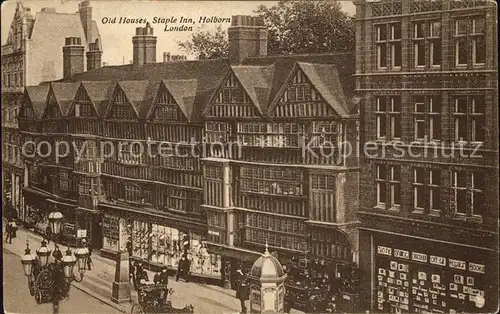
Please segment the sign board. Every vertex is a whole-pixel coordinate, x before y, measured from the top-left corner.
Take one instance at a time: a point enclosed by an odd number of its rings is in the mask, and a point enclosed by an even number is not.
[[[485,266],[483,265],[470,262],[469,263],[469,271],[471,272],[480,273],[484,274],[485,272]]]
[[[464,261],[457,260],[453,259],[449,259],[449,267],[457,269],[464,270],[466,269],[466,262]]]
[[[436,256],[431,255],[430,258],[430,263],[432,264],[444,266],[446,265],[446,258],[442,257]]]
[[[400,258],[409,259],[409,251],[402,250],[398,249],[394,249],[394,256]]]
[[[381,246],[377,246],[377,253],[383,255],[392,256],[392,249],[388,247]]]
[[[87,230],[85,229],[78,229],[77,232],[77,238],[86,238],[87,236]]]
[[[412,260],[426,263],[427,261],[427,255],[422,253],[412,252]]]

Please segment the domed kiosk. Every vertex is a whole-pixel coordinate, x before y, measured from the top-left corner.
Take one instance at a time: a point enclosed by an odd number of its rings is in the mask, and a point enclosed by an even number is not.
[[[266,242],[266,248],[264,254],[255,261],[253,265],[249,276],[250,282],[250,313],[284,313],[285,282],[286,275],[278,259],[271,255],[268,250],[268,246]]]

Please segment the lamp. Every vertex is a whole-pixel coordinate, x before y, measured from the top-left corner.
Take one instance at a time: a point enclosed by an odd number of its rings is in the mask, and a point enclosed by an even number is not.
[[[21,258],[21,262],[23,266],[25,276],[29,277],[32,276],[34,263],[36,262],[36,257],[32,255],[29,247],[29,243],[30,242],[26,241],[26,246],[25,255]]]
[[[74,254],[75,255],[78,266],[79,271],[82,275],[85,272],[87,264],[87,259],[89,255],[89,251],[88,249],[84,247],[81,247],[77,249]]]
[[[51,229],[53,234],[59,234],[61,230],[61,222],[63,218],[63,215],[59,212],[53,212],[49,214],[48,218]]]
[[[48,264],[48,260],[51,252],[46,246],[46,242],[44,241],[43,240],[41,244],[42,245],[38,250],[37,248],[36,253],[38,257],[38,262],[40,267],[44,267]]]
[[[72,254],[71,249],[70,251],[69,246],[66,252],[66,256],[63,257],[61,261],[63,266],[63,270],[66,278],[71,279],[73,276],[73,269],[75,264],[77,260]]]

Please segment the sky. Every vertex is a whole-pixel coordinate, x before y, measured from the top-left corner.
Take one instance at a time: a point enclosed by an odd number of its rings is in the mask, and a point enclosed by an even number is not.
[[[102,41],[103,50],[102,61],[110,65],[128,64],[132,58],[132,37],[135,33],[135,28],[145,24],[118,24],[120,17],[134,19],[145,18],[151,23],[154,17],[169,19],[177,19],[177,23],[167,24],[173,26],[181,26],[180,18],[191,18],[196,23],[192,25],[194,32],[198,29],[207,30],[213,29],[220,24],[226,29],[231,23],[198,23],[201,17],[231,18],[232,15],[253,15],[256,8],[261,4],[268,6],[274,6],[278,1],[179,1],[157,0],[91,0],[93,20],[97,22]],[[186,31],[165,31],[165,23],[153,24],[154,33],[157,37],[157,61],[160,62],[163,58],[163,52],[187,55],[178,48],[177,41],[185,41],[190,39],[192,32]],[[20,0],[24,6],[31,8],[32,16],[45,7],[55,8],[57,13],[74,13],[78,11],[78,0]],[[17,0],[9,0],[2,3],[1,8],[1,24],[2,46],[5,42],[15,11]],[[354,16],[355,6],[351,1],[341,1],[342,9],[349,14]],[[116,23],[104,23],[106,18],[110,19],[116,18]],[[190,60],[194,56],[187,56]]]

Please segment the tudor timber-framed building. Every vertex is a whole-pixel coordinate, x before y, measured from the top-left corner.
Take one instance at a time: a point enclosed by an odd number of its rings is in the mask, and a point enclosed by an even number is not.
[[[352,54],[267,56],[267,31],[260,20],[246,16],[235,16],[229,29],[230,59],[155,63],[156,38],[151,27],[137,28],[133,41],[135,64],[120,66],[106,66],[97,70],[73,75],[59,81],[26,88],[20,122],[26,140],[39,141],[45,130],[53,141],[69,140],[76,144],[67,158],[54,165],[55,160],[35,158],[26,161],[29,171],[29,189],[38,194],[37,202],[46,202],[47,212],[56,209],[75,217],[65,232],[68,236],[77,229],[87,229],[95,246],[102,247],[101,253],[111,255],[124,248],[130,236],[133,246],[133,257],[153,265],[165,265],[176,268],[184,235],[189,239],[193,260],[192,275],[220,279],[228,286],[239,263],[256,259],[267,242],[285,264],[295,257],[308,266],[314,265],[314,279],[332,278],[338,275],[335,266],[357,262],[357,235],[358,165],[355,152],[348,154],[347,150],[357,148],[357,115],[350,112],[354,86],[354,62]],[[140,152],[138,141],[154,153],[162,146],[165,156]],[[80,61],[77,52],[68,64]]]
[[[360,265],[363,269],[362,287],[364,296],[364,308],[382,312],[438,313],[473,312],[496,312],[498,308],[498,149],[497,8],[493,1],[403,0],[399,1],[357,1],[356,26],[357,92],[362,98],[360,116],[362,145],[371,144],[373,150],[363,156],[361,174],[360,221]]]
[[[10,27],[9,33],[1,48],[2,65],[2,173],[3,201],[10,201],[10,205],[17,212],[11,212],[15,217],[28,224],[34,224],[40,218],[31,215],[32,211],[25,206],[25,199],[23,187],[28,184],[25,179],[25,167],[22,156],[22,136],[19,132],[17,117],[22,101],[25,86],[37,85],[43,81],[55,80],[63,77],[63,52],[61,47],[67,37],[78,37],[82,40],[85,53],[87,70],[100,67],[102,51],[99,32],[96,21],[92,20],[92,9],[89,0],[79,2],[77,13],[59,13],[53,8],[43,8],[33,16],[30,8],[24,6],[20,0],[16,4],[16,9]],[[40,222],[37,227],[43,232],[48,225],[48,221]],[[47,40],[47,34],[51,35],[51,40]],[[80,71],[86,68],[83,63]]]

